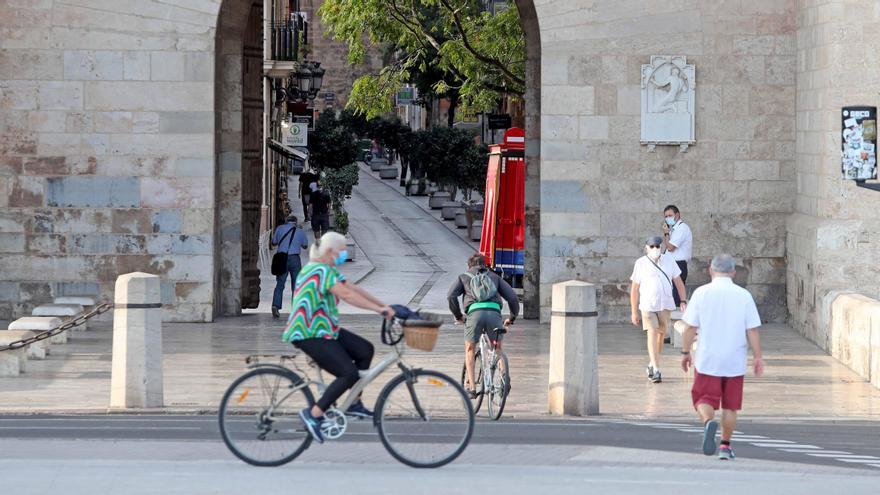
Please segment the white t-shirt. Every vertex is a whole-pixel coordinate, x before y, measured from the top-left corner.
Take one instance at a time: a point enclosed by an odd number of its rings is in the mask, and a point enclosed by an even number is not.
[[[672,281],[681,275],[681,270],[670,255],[661,255],[656,264],[665,272],[666,276],[655,266],[646,255],[636,260],[631,280],[639,285],[639,309],[643,311],[657,312],[663,310],[675,310],[673,295],[674,288]]]
[[[682,319],[689,325],[700,328],[694,365],[699,373],[719,377],[733,377],[745,375],[747,367],[747,330],[760,327],[761,322],[754,300],[747,290],[734,284],[730,277],[714,277],[711,283],[699,287],[692,295]]]
[[[683,261],[687,262],[691,260],[692,256],[692,232],[689,226],[680,220],[670,229],[669,243],[677,247],[675,251],[668,253],[677,261]]]

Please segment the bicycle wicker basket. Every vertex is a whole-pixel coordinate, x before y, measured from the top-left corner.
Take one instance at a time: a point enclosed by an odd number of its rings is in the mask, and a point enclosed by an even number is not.
[[[424,351],[432,351],[435,347],[439,332],[439,328],[442,324],[440,317],[436,315],[422,313],[422,319],[416,320],[406,320],[400,324],[403,329],[405,341],[407,346]]]

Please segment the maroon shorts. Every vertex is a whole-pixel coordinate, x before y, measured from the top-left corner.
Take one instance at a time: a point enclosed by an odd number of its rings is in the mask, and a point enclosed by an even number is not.
[[[694,369],[694,381],[692,389],[692,400],[695,408],[702,403],[712,406],[714,410],[723,409],[739,411],[742,407],[743,387],[743,376],[731,377],[720,377],[701,374]]]

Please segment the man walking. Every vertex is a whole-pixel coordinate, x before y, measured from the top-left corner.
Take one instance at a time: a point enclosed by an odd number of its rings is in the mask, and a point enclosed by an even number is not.
[[[677,206],[673,205],[669,205],[664,208],[663,239],[663,246],[677,264],[681,272],[681,281],[686,284],[688,276],[688,263],[691,259],[692,255],[692,247],[693,241],[692,232],[689,226],[681,220],[681,215]],[[680,299],[677,293],[673,293],[673,297],[676,308],[680,305]]]
[[[735,261],[729,254],[721,254],[713,258],[710,268],[711,282],[698,288],[694,293],[683,317],[686,327],[681,361],[682,369],[687,372],[690,365],[694,365],[694,380],[692,390],[692,402],[704,426],[702,448],[704,455],[713,455],[716,450],[715,435],[719,424],[714,418],[716,409],[722,409],[721,424],[721,444],[718,454],[719,459],[730,460],[735,458],[730,442],[736,423],[737,413],[742,407],[743,381],[747,366],[747,348],[751,347],[753,355],[753,367],[755,376],[762,376],[764,367],[758,329],[761,323],[754,300],[749,292],[733,283],[735,272]],[[697,329],[699,329],[695,363],[689,354]]]
[[[304,214],[304,221],[306,222],[310,221],[310,202],[312,189],[311,189],[310,185],[318,180],[318,176],[312,172],[310,167],[308,167],[299,175],[299,194],[302,203]]]
[[[273,296],[272,309],[273,318],[279,318],[279,312],[282,305],[282,300],[285,282],[289,275],[291,279],[291,290],[295,288],[296,279],[301,269],[302,265],[300,256],[301,250],[308,247],[308,239],[304,230],[297,227],[297,216],[289,215],[286,222],[275,229],[271,241],[273,247],[278,246],[278,252],[287,253],[287,269],[276,277],[276,285]]]
[[[465,350],[466,388],[471,398],[476,398],[474,369],[475,349],[483,331],[490,331],[513,324],[519,312],[519,300],[510,285],[486,266],[486,258],[477,252],[468,259],[468,271],[459,276],[450,288],[448,294],[448,302],[450,310],[459,324],[464,323]],[[507,301],[510,314],[507,320],[502,321],[502,299]],[[489,336],[497,341],[496,348],[501,349],[502,334]],[[461,295],[466,317],[462,314],[458,299]]]
[[[677,291],[680,295],[680,306],[683,312],[687,301],[684,284],[681,279],[678,266],[669,254],[661,254],[662,238],[655,236],[647,239],[645,245],[645,255],[636,260],[631,278],[630,302],[632,323],[638,327],[641,323],[646,334],[649,363],[646,369],[648,379],[654,383],[660,383],[662,379],[659,361],[663,346],[664,338],[670,327],[671,311],[676,308],[672,294]]]
[[[329,230],[329,215],[330,199],[329,195],[323,188],[321,183],[317,182],[310,195],[311,209],[311,222],[313,233],[316,240]]]

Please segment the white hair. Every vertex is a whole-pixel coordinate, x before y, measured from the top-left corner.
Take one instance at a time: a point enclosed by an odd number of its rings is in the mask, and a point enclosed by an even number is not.
[[[344,250],[347,244],[345,236],[342,235],[336,232],[329,231],[321,236],[311,247],[309,253],[311,259],[314,260],[325,255],[331,249]]]
[[[715,273],[724,274],[734,273],[736,264],[735,260],[730,254],[720,254],[713,257],[710,267]]]

